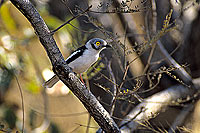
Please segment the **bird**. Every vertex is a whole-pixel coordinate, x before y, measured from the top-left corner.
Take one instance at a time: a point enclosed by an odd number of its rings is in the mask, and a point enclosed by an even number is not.
[[[104,40],[100,38],[94,38],[92,39],[91,39],[84,45],[80,47],[76,50],[65,60],[68,65],[72,70],[74,72],[81,75],[81,73],[85,72],[91,66],[98,60],[100,52],[104,49],[107,48],[111,48],[111,46],[107,44],[108,43]],[[58,76],[54,75],[53,77],[44,83],[45,87],[48,88],[52,88],[59,80]],[[82,78],[81,76],[81,81],[83,82]]]

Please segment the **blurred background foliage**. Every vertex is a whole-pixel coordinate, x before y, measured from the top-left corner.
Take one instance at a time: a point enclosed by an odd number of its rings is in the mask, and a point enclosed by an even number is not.
[[[178,1],[174,0],[169,1],[139,0],[102,0],[98,1],[94,0],[83,1],[77,0],[31,0],[48,26],[52,31],[69,19],[81,9],[86,9],[89,5],[93,5],[89,13],[76,19],[55,33],[54,37],[64,57],[68,57],[72,51],[84,44],[89,39],[95,37],[111,40],[112,50],[104,50],[99,59],[87,72],[83,74],[87,86],[109,112],[112,101],[112,94],[117,84],[123,84],[120,89],[123,93],[117,100],[115,109],[113,113],[115,121],[119,124],[120,120],[133,108],[140,102],[138,99],[144,99],[173,85],[180,84],[174,73],[170,71],[171,76],[162,71],[163,66],[167,66],[167,64],[154,43],[160,40],[168,51],[172,51],[176,49],[172,56],[178,62],[185,64],[190,64],[185,67],[193,78],[199,78],[200,62],[199,28],[200,17],[198,1],[191,0],[187,1],[182,0]],[[53,74],[51,65],[45,51],[30,24],[25,18],[9,1],[1,0],[0,9],[0,127],[1,131],[5,130],[9,132],[20,131],[24,123],[26,132],[46,133],[71,132],[94,132],[99,128],[83,106],[64,84],[60,82],[52,88],[43,88],[44,81],[49,79]],[[154,128],[168,129],[183,107],[170,107],[161,113],[150,121]],[[190,124],[194,117],[192,113],[183,123],[187,128],[184,130],[194,127]],[[25,112],[22,107],[19,88],[23,89],[23,93]],[[129,67],[125,79],[129,78],[129,80],[123,82],[124,73],[127,66]],[[136,96],[128,95],[132,92],[138,92]],[[23,120],[23,111],[25,114],[25,123]],[[111,83],[108,79],[112,79],[115,84]],[[142,131],[150,131],[144,127]],[[153,73],[147,77],[148,73]],[[155,74],[159,71],[161,73]]]

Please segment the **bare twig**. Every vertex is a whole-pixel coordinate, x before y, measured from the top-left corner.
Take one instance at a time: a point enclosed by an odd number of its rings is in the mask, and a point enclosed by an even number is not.
[[[116,86],[120,86],[116,83],[112,81],[114,80],[108,78],[108,77],[103,74],[104,73],[99,72],[100,75],[102,76],[108,81],[115,85]],[[95,66],[94,69],[96,70]]]
[[[157,61],[153,62],[151,62],[151,65],[153,65],[161,63],[161,62],[166,60],[168,58],[166,57],[164,58],[163,58]],[[168,54],[171,56],[178,50],[181,45],[181,43],[179,43],[175,49],[171,52]]]
[[[89,113],[88,117],[88,121],[86,131],[86,133],[89,133],[90,126],[91,120],[91,115]]]
[[[172,65],[177,68],[180,68],[174,72],[178,73],[177,74],[181,79],[181,80],[185,81],[183,82],[190,85],[192,85],[192,79],[190,75],[186,72],[184,68],[183,68],[171,57],[167,51],[163,46],[160,40],[158,40],[157,43],[158,47],[163,55],[166,59],[167,63],[171,66]]]
[[[90,31],[86,31],[79,28],[75,26],[70,23],[67,23],[70,25],[81,32],[89,33],[93,33],[98,31],[96,30]]]
[[[17,76],[14,74],[15,78],[17,82],[18,87],[20,92],[21,99],[22,109],[22,133],[24,133],[25,125],[25,111],[24,107],[25,109],[24,105],[24,101],[22,89],[18,80]]]
[[[88,112],[88,123],[87,124],[86,133],[89,133],[89,129],[91,121],[91,116]],[[87,74],[86,75],[86,85],[90,91],[90,87],[89,80]]]
[[[61,25],[57,28],[55,30],[51,31],[51,34],[53,34],[67,24],[68,24],[73,20],[81,16],[85,13],[89,11],[90,8],[92,8],[92,5],[90,6],[85,10],[84,10],[80,13],[75,16],[74,16],[70,19]]]
[[[143,102],[138,105],[125,117],[126,121],[122,121],[120,125],[124,125],[119,127],[122,127],[120,128],[122,132],[125,131],[129,130],[130,131],[134,131],[140,124],[138,123],[142,123],[156,116],[159,112],[167,107],[167,106],[172,104],[172,101],[176,100],[180,98],[183,98],[192,93],[191,89],[188,89],[188,88],[181,85],[177,86],[174,86],[167,89],[163,91],[153,95],[150,97],[144,100],[143,101]],[[127,123],[127,119],[130,119],[130,121],[131,122]],[[141,110],[141,109],[143,109],[142,113]],[[138,113],[139,111],[139,115]],[[127,124],[125,124],[126,122]],[[130,128],[131,126],[131,130]]]
[[[152,2],[152,15],[153,13],[152,22],[152,32],[155,33],[156,33],[157,28],[156,30],[157,24],[157,18],[156,5],[155,0],[152,0],[151,4]],[[146,65],[144,69],[143,74],[145,74],[151,63],[151,60],[153,56],[156,46],[156,43],[155,43],[153,44],[152,45],[152,46],[150,54]],[[149,39],[151,38],[150,33],[148,28],[148,24],[146,24],[147,30],[148,35],[147,35]],[[148,22],[148,19],[145,20]],[[147,16],[146,16],[147,18],[149,17]]]
[[[119,88],[120,90],[125,82],[125,80],[128,70],[129,66],[128,64],[125,70],[123,78],[121,84],[120,83],[119,87],[116,88],[116,93],[113,98],[111,105],[111,115],[112,113],[111,117],[112,116],[115,108],[115,105],[117,101],[118,96],[119,96],[120,91]]]
[[[115,106],[114,108],[114,105],[115,103],[114,102],[117,97],[116,98],[117,94],[117,89],[118,89],[116,85],[114,83],[113,86],[114,84],[113,91],[113,97],[111,101],[111,106],[110,115],[113,116]],[[112,70],[111,65],[111,61],[107,61],[108,63],[108,69],[111,76],[113,82],[116,83],[116,82],[113,71]]]
[[[89,127],[86,125],[75,123],[76,124],[83,127]],[[97,128],[99,127],[91,126],[88,128]]]
[[[124,52],[124,60],[123,65],[124,63],[124,67],[125,69],[127,64],[126,61],[126,46],[127,32],[127,23],[125,26],[125,30],[124,33],[125,31],[124,42],[124,50],[123,48]]]
[[[68,9],[71,15],[74,16],[73,12],[72,11],[68,5],[66,4],[68,3],[64,3],[68,1],[69,0],[61,0],[61,1]]]
[[[143,74],[145,74],[149,67],[151,63],[151,60],[153,56],[156,46],[156,43],[152,44],[151,50],[149,55],[147,63],[144,69]]]
[[[133,121],[131,120],[134,120],[139,114],[143,112],[145,108],[140,108],[139,112],[132,118],[128,120],[128,118],[126,121],[126,119],[122,121],[125,122],[118,127],[121,128],[127,125],[131,122]]]
[[[145,93],[150,91],[154,89],[156,88],[154,87],[158,87],[157,86],[160,82],[162,75],[163,74],[158,74],[158,76],[156,84],[155,83],[152,87],[151,85],[149,89],[138,92],[138,93],[142,94],[140,93]],[[151,82],[150,78],[149,81],[150,82]],[[146,76],[149,77],[149,75]]]

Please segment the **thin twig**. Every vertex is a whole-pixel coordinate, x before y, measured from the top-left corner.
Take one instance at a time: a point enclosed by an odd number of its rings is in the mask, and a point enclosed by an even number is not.
[[[109,90],[106,89],[106,88],[99,84],[94,83],[94,85],[95,85],[103,89],[103,90],[109,94],[113,97],[114,97],[113,93]]]
[[[116,94],[113,99],[114,99],[112,103],[111,104],[111,113],[113,114],[115,107],[116,102],[120,91],[119,89],[121,88],[122,88],[123,85],[128,71],[129,65],[126,66],[128,67],[126,67],[122,81],[119,87],[119,88],[117,86],[116,93]],[[112,116],[112,115],[111,114],[111,116]]]
[[[141,94],[141,93],[145,93],[150,91],[154,89],[156,88],[154,87],[158,87],[157,86],[160,82],[162,75],[163,74],[159,74],[157,80],[156,84],[155,85],[150,87],[149,89],[143,91],[137,92]],[[150,79],[149,81],[151,81]]]
[[[181,98],[185,98],[189,95],[191,94],[192,96],[193,91],[184,86],[180,85],[178,86],[173,86],[165,90],[155,94],[143,100],[143,102],[137,105],[125,118],[126,120],[128,119],[133,120],[129,123],[126,122],[128,121],[122,121],[121,125],[123,125],[124,126],[120,126],[121,131],[128,130],[132,133],[140,124],[141,123],[145,122],[145,121],[155,117],[156,116],[157,116],[160,111],[167,108],[167,106],[171,105],[173,103],[171,102]],[[138,113],[141,108],[145,108],[144,109],[138,116]],[[131,127],[131,130],[130,128],[128,129],[128,127]],[[128,124],[123,124],[126,123]],[[135,119],[132,119],[133,118]]]
[[[75,123],[76,124],[83,127],[88,127],[87,125],[86,125]],[[100,128],[96,126],[97,127],[93,126],[91,126],[88,128]]]
[[[126,53],[125,55],[126,51],[126,44],[127,30],[127,23],[125,26],[125,30],[124,33],[125,31],[124,42],[124,67],[125,69],[127,64],[126,61]]]
[[[74,17],[74,15],[72,11],[69,6],[65,3],[65,0],[61,0],[62,3],[66,6],[73,17]]]
[[[113,90],[113,96],[111,102],[111,106],[110,115],[113,116],[114,110],[114,105],[113,107],[114,103],[115,99],[116,99],[117,93],[117,89],[118,89],[116,85],[114,83]],[[111,76],[113,82],[116,83],[115,77],[111,67],[111,61],[112,60],[108,61],[108,69]]]
[[[179,68],[179,69],[174,72],[178,73],[176,74],[180,76],[181,80],[182,80],[187,84],[192,85],[193,83],[192,84],[192,79],[190,75],[186,72],[186,70],[179,65],[169,54],[162,44],[160,40],[157,41],[158,48],[159,48],[161,53],[162,53],[165,58],[166,56],[166,60],[169,65],[173,65],[174,67]]]
[[[81,32],[88,33],[93,33],[98,31],[96,30],[90,31],[86,31],[79,28],[70,23],[67,23],[70,25]]]
[[[151,4],[152,2],[152,15],[153,13],[152,22],[153,20],[152,25],[152,29],[153,31],[151,32],[156,33],[157,27],[156,29],[157,25],[157,18],[156,5],[155,0],[152,0]],[[146,72],[149,67],[151,63],[151,60],[155,51],[156,45],[156,43],[152,44],[152,46],[149,56],[147,63],[147,64],[144,69],[143,74],[146,73]],[[149,38],[152,36],[148,35]],[[148,26],[148,25],[149,24],[145,25]],[[149,31],[148,33],[150,34]],[[149,22],[148,20],[147,22]]]
[[[81,126],[80,125],[76,127],[71,131],[67,132],[68,133],[75,133],[75,131],[79,129]]]
[[[18,87],[20,92],[21,99],[22,109],[22,133],[24,133],[25,123],[25,115],[24,102],[23,94],[22,89],[19,83],[17,76],[14,74],[15,78],[17,82]]]
[[[89,113],[88,117],[88,121],[86,131],[86,133],[89,133],[89,128],[90,130],[89,126],[90,128],[91,116]]]
[[[119,87],[120,88],[122,88],[123,84],[124,86],[125,81],[128,71],[128,70],[130,66],[129,64],[128,64],[125,69],[124,75],[123,76],[122,81]]]
[[[87,124],[86,133],[89,133],[89,128],[91,121],[91,116],[88,112],[88,123]],[[86,76],[86,85],[90,91],[90,87],[89,80],[87,74],[85,74]]]
[[[156,43],[155,43],[153,44],[152,45],[152,46],[148,59],[147,63],[144,69],[143,74],[146,73],[146,72],[149,67],[151,63],[151,60],[153,56],[156,46]]]
[[[168,58],[166,57],[164,58],[163,58],[157,61],[151,63],[151,65],[157,64],[161,63],[161,62],[166,60]],[[170,53],[168,54],[171,56],[180,48],[181,44],[180,42],[175,49]]]
[[[60,29],[67,24],[68,24],[73,20],[81,16],[85,13],[89,11],[90,8],[92,8],[92,5],[90,6],[85,10],[84,10],[80,13],[78,15],[74,16],[70,19],[61,25],[59,27],[52,31],[51,32],[52,35]]]
[[[122,121],[128,121],[124,123],[119,126],[119,128],[121,128],[127,125],[128,124],[137,117],[140,113],[144,112],[144,109],[146,108],[141,107],[139,112],[132,118],[128,120],[129,119],[125,120]]]
[[[84,115],[88,114],[88,112],[81,112],[77,113],[65,114],[48,114],[49,117],[72,117]],[[35,109],[32,109],[33,111],[40,114],[44,114],[44,112],[41,112]]]
[[[120,86],[118,84],[112,81],[112,79],[110,79],[102,73],[100,71],[99,74],[105,78],[107,80],[113,84],[117,86]],[[95,67],[93,68],[96,70],[97,70]]]

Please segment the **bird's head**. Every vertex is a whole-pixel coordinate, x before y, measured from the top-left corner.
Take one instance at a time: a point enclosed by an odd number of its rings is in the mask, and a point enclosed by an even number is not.
[[[87,49],[88,48],[92,48],[98,51],[100,51],[108,47],[112,47],[109,45],[108,45],[106,41],[102,39],[98,38],[92,38],[94,39],[90,39],[86,44]]]

